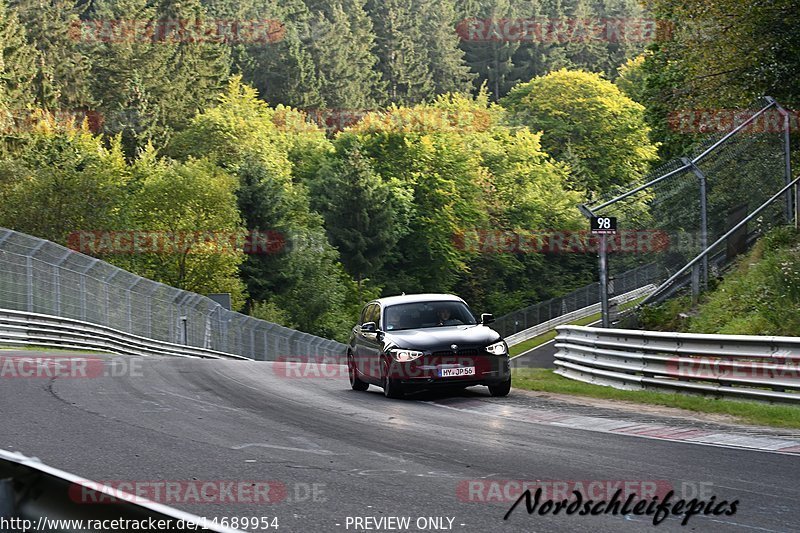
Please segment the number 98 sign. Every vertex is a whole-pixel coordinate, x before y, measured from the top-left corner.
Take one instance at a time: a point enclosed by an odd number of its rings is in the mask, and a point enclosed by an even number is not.
[[[602,235],[616,234],[617,230],[617,218],[615,217],[593,216],[595,217],[591,217],[591,233]]]

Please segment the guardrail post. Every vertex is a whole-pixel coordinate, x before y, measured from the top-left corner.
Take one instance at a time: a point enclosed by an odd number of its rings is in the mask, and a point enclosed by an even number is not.
[[[188,345],[188,317],[185,315],[181,315],[180,318],[182,325],[182,337],[183,343],[184,345]]]

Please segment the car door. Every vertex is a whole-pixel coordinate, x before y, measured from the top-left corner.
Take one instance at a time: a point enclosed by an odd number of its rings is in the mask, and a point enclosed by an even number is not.
[[[380,380],[380,360],[381,342],[377,333],[364,332],[362,337],[363,361],[365,363],[364,374],[369,376],[375,380]],[[367,310],[366,322],[374,322],[378,331],[382,330],[381,312],[381,308],[379,304],[375,303]]]
[[[372,310],[377,305],[374,303],[368,303],[363,309],[358,323],[354,329],[354,338],[355,340],[353,348],[356,367],[361,374],[365,375],[369,375],[368,368],[368,349],[367,347],[370,333],[363,331],[362,326],[365,323],[371,321]]]

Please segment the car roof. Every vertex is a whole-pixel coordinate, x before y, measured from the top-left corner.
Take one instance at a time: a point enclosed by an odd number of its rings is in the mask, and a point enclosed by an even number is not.
[[[415,294],[405,295],[386,297],[375,300],[370,303],[378,303],[384,306],[407,303],[445,301],[464,302],[461,298],[451,294],[438,294],[429,293],[425,294]]]

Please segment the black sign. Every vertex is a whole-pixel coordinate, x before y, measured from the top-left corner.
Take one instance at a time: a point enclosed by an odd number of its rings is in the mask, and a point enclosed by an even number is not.
[[[617,230],[617,218],[615,217],[595,216],[591,218],[591,234],[616,234]]]

